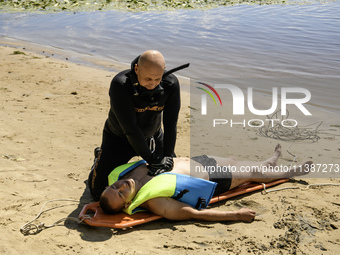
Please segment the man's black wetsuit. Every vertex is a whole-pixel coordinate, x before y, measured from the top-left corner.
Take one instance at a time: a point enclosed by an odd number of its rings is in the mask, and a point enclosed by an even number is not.
[[[109,115],[104,127],[101,149],[96,159],[89,177],[89,185],[91,193],[97,200],[107,185],[107,175],[116,167],[126,163],[134,156],[139,155],[150,164],[157,158],[161,158],[164,156],[175,156],[174,151],[176,141],[177,125],[177,121],[180,108],[180,89],[178,80],[174,75],[170,74],[163,78],[160,84],[154,89],[150,91],[141,86],[136,84],[138,82],[134,67],[138,60],[138,56],[131,64],[131,70],[125,70],[116,75],[112,80],[109,92],[110,98],[110,108]],[[155,153],[151,152],[149,145],[152,136],[155,141]],[[162,118],[163,119],[164,135],[161,126]]]

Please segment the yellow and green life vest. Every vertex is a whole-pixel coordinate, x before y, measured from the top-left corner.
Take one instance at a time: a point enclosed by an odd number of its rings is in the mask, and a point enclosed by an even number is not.
[[[164,173],[156,176],[146,183],[137,193],[129,207],[123,210],[125,212],[130,215],[143,210],[140,205],[150,199],[160,197],[170,197],[190,205],[195,208],[200,209],[205,208],[209,203],[212,197],[217,183],[202,179],[191,177],[187,175],[178,174],[169,172],[170,173]],[[142,164],[147,162],[143,160],[138,161],[122,165],[113,170],[108,177],[109,186],[118,180],[124,175]]]

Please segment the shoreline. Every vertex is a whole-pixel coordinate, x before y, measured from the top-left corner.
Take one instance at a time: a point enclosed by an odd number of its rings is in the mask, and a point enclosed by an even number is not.
[[[3,36],[0,36],[0,46],[11,47],[29,51],[29,52],[57,59],[64,61],[68,61],[72,63],[106,71],[116,73],[130,68],[131,63],[124,63],[116,61],[112,59],[100,57],[92,55],[88,55],[71,51],[64,50],[56,47],[43,45],[36,43],[31,42]],[[184,91],[188,92],[190,88],[190,78],[185,76],[179,75],[175,74],[181,82],[182,87],[181,87]]]
[[[95,68],[116,73],[130,67],[130,64],[126,63],[122,63],[109,59],[105,59],[100,57],[96,57],[92,55],[88,55],[81,53],[74,52],[51,46],[43,45],[36,43],[8,37],[0,36],[0,45],[3,46],[20,48],[36,54],[39,54],[48,57],[54,58],[65,61],[69,61],[73,63]]]
[[[130,63],[124,63],[113,60],[114,59],[105,58],[93,55],[64,50],[56,47],[43,45],[31,42],[3,36],[0,36],[0,46],[17,47],[15,48],[24,49],[33,53],[39,54],[44,56],[66,61],[81,65],[115,73],[125,70],[130,68]],[[340,117],[340,108],[330,106],[328,102],[329,101],[326,97],[317,103],[313,102],[307,102],[308,106],[315,110],[316,115],[318,116],[329,115],[332,119]],[[253,84],[254,89],[254,93],[257,98],[264,98],[271,95],[272,92],[265,87],[261,88],[261,81],[268,82],[265,78],[255,78],[258,79],[257,83]],[[185,76],[175,73],[181,82],[181,89],[189,94],[193,83],[198,78]],[[240,86],[245,94],[247,85],[245,83],[249,78],[241,79],[230,77],[226,79],[235,80],[236,83],[241,82]],[[287,74],[287,77],[283,76],[277,77],[279,79],[293,79],[293,76]],[[330,78],[340,80],[340,76],[330,76]],[[313,95],[323,93],[322,90],[315,91]],[[259,108],[267,106],[261,102],[259,104]],[[193,65],[188,68],[194,68]],[[273,77],[269,77],[271,80]],[[249,85],[251,83],[249,79]]]
[[[35,235],[24,235],[20,233],[20,227],[35,217],[45,202],[54,199],[73,199],[80,202],[65,207],[62,201],[55,202],[55,209],[46,211],[37,221],[49,224],[65,217],[77,217],[85,203],[93,202],[85,184],[93,161],[93,149],[100,145],[102,130],[109,108],[108,86],[115,73],[41,55],[20,49],[24,54],[13,54],[14,48],[0,46],[0,71],[2,78],[0,82],[0,107],[2,114],[0,122],[0,184],[1,198],[4,205],[1,209],[0,226],[3,242],[0,251],[7,254],[17,254],[29,250],[31,254],[106,253],[129,254],[189,254],[226,253],[243,254],[251,252],[265,254],[300,254],[335,254],[339,252],[340,242],[339,238],[340,232],[339,187],[329,186],[314,188],[307,191],[300,190],[307,184],[326,183],[340,184],[339,178],[301,179],[282,184],[278,188],[295,186],[301,189],[288,189],[264,195],[258,192],[237,197],[217,204],[219,210],[235,210],[245,206],[257,212],[256,220],[249,224],[242,223],[206,222],[191,221],[175,222],[163,219],[124,230],[91,227],[69,220],[54,227],[46,229]],[[190,130],[190,122],[199,121],[190,117],[190,95],[184,91],[178,126],[177,156],[190,156],[191,135],[195,132],[202,136],[198,145],[203,151],[218,151],[241,160],[265,160],[272,154],[276,144],[280,142],[283,148],[278,164],[294,163],[291,155],[286,151],[290,143],[257,136],[253,130],[246,128],[221,130],[221,137],[208,135],[201,131],[205,125],[194,125],[194,129]],[[318,142],[314,143],[301,142],[294,144],[293,152],[297,154],[299,163],[308,159],[318,163],[336,163],[339,159],[339,127],[325,127]]]

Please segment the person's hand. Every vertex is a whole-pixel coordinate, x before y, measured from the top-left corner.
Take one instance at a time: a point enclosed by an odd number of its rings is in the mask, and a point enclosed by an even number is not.
[[[149,171],[148,170],[148,175],[153,176],[155,176],[162,173],[171,171],[173,167],[173,157],[167,156],[166,156],[158,163],[153,163],[148,165]]]
[[[245,222],[249,222],[253,221],[254,217],[255,219],[256,212],[250,209],[246,208],[242,208],[236,212],[237,218],[237,220]]]

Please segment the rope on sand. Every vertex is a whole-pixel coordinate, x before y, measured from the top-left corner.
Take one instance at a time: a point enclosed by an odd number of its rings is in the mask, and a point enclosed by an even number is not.
[[[303,127],[293,126],[297,123],[293,123],[288,120],[289,114],[287,110],[287,115],[285,119],[281,115],[281,121],[278,117],[278,113],[282,110],[279,109],[270,116],[267,115],[267,119],[270,120],[267,126],[260,127],[258,133],[262,136],[280,140],[285,141],[308,140],[315,142],[321,138],[318,135],[318,129],[323,122],[321,121]],[[314,128],[310,127],[315,124],[319,124]],[[282,125],[284,120],[285,126]]]
[[[317,186],[340,186],[340,184],[328,183],[311,184],[307,185],[308,186],[304,188],[298,187],[282,187],[284,188],[273,189],[268,191],[266,188],[266,184],[264,183],[262,183],[263,189],[261,192],[262,196],[263,195],[267,194],[271,192],[283,190],[288,189],[293,189],[308,190],[312,187]]]
[[[45,223],[34,224],[32,222],[40,217],[43,213],[56,208],[67,206],[68,205],[57,206],[44,211],[43,210],[44,206],[48,203],[50,202],[61,201],[65,201],[81,203],[77,200],[65,199],[53,199],[55,200],[50,200],[44,203],[40,210],[40,211],[35,218],[25,224],[20,228],[20,232],[25,235],[34,235],[38,233],[47,228],[49,228],[55,226],[61,222],[68,220],[72,220],[77,222],[78,223],[82,223],[85,219],[90,218],[90,216],[86,217],[84,217],[81,221],[79,218],[71,217],[66,217],[59,220],[49,225],[45,225]],[[74,205],[72,204],[67,204],[70,205]]]

